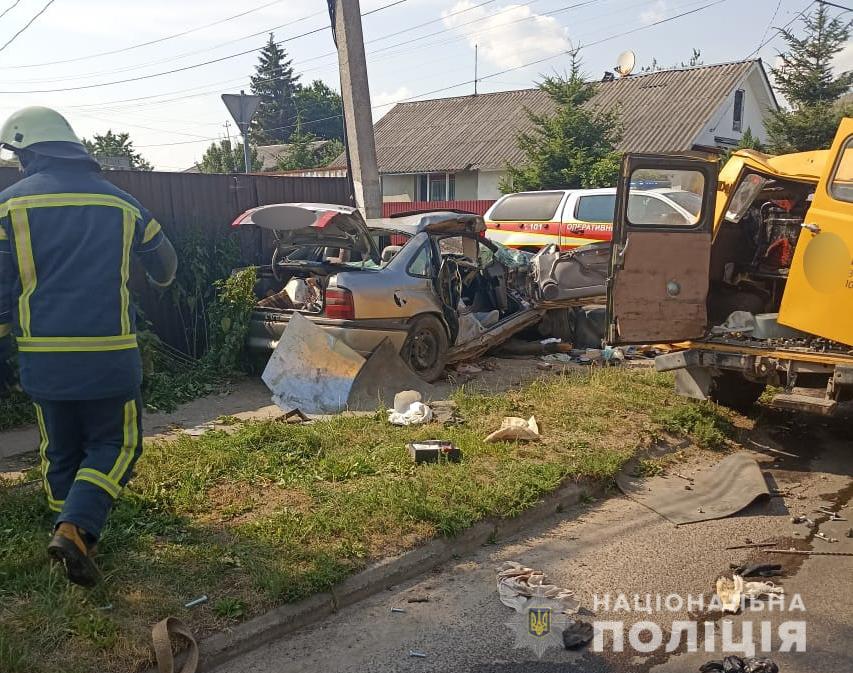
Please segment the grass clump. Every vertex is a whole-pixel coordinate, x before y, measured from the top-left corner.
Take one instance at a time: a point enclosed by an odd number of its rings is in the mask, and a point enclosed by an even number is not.
[[[715,450],[719,450],[725,447],[727,441],[734,431],[733,426],[720,407],[706,402],[669,407],[662,410],[656,415],[656,419],[664,430],[671,433],[689,437],[700,447]]]
[[[609,480],[650,438],[669,428],[703,437],[705,412],[691,422],[690,402],[675,397],[669,376],[614,368],[555,376],[498,395],[459,393],[455,396],[463,423],[449,428],[436,425],[402,428],[389,425],[383,413],[358,417],[337,416],[308,425],[291,425],[272,420],[250,422],[194,439],[187,436],[147,446],[133,481],[119,500],[99,546],[105,582],[90,593],[71,586],[46,561],[44,548],[52,517],[36,487],[0,488],[0,669],[6,673],[130,671],[150,664],[149,627],[169,614],[185,620],[199,637],[288,601],[294,601],[328,589],[374,559],[398,553],[434,537],[454,535],[486,517],[513,517],[570,479]],[[538,418],[543,435],[541,442],[484,444],[483,439],[506,415],[531,416]],[[438,437],[454,442],[463,452],[462,462],[413,466],[404,444]],[[189,611],[183,604],[205,593],[211,600]]]

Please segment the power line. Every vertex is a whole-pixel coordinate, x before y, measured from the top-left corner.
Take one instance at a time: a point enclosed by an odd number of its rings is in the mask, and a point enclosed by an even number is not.
[[[4,44],[0,48],[0,53],[4,50],[32,25],[56,0],[48,0],[48,2],[43,6],[41,10],[37,13],[17,32]]]
[[[0,14],[0,18],[3,18],[6,14],[17,6],[21,1],[22,0],[15,0],[15,2]]]
[[[121,53],[161,43],[237,19],[264,9],[273,5],[281,3],[286,0],[273,0],[262,5],[222,19],[159,38],[121,48],[72,58],[47,62],[9,66],[16,68],[31,68],[70,63]],[[319,12],[306,17],[307,18],[316,16]]]
[[[847,7],[825,0],[816,0],[821,4],[830,6],[847,11],[853,11],[853,8]]]
[[[657,21],[640,27],[605,37],[582,46],[584,48],[596,45],[642,30],[675,20],[683,17],[726,2],[728,0],[715,0],[698,7]],[[413,95],[409,97],[388,103],[372,106],[373,109],[399,103],[409,102],[422,97],[444,92],[459,87],[472,84],[472,79]],[[555,54],[479,77],[479,81],[490,79],[518,70],[542,63],[567,54],[567,50]],[[196,141],[181,141],[169,143],[142,145],[137,147],[160,147],[191,144],[203,142],[201,139]],[[336,116],[300,123],[304,125],[341,117],[341,114]],[[267,130],[269,131],[282,130],[294,127],[295,124],[285,126]],[[208,138],[207,141],[214,141],[218,138]]]
[[[586,0],[540,15],[534,15],[495,25],[484,29],[476,34],[503,27],[522,21],[531,20],[541,16],[554,15],[578,7],[590,4],[594,4],[595,0]],[[87,104],[73,107],[80,109],[125,103],[132,103],[170,95],[178,92],[173,91],[146,96]],[[401,46],[408,46],[417,41],[443,33],[450,32],[460,26],[412,38],[410,41],[396,43],[367,52],[369,57],[384,51]],[[164,99],[151,104],[157,105],[220,92],[218,88]],[[418,27],[422,27],[436,21],[430,21],[413,27],[407,28],[367,41],[366,44],[390,38]],[[539,0],[529,0],[521,5],[514,6],[461,25],[466,25],[496,17],[500,14],[518,7],[528,5]],[[417,49],[448,44],[457,41],[467,39],[468,35],[462,35],[453,39],[421,45]],[[487,1],[446,15],[442,19],[471,10],[494,1]],[[336,55],[336,52],[329,52],[305,60],[301,63]],[[217,84],[224,85],[244,81],[244,77],[220,82]],[[302,70],[302,74],[311,70]],[[392,53],[385,56],[393,56],[396,54]],[[212,84],[204,87],[216,85]]]
[[[39,89],[23,91],[10,91],[0,92],[5,95],[18,94],[52,93],[82,90],[135,82],[191,70],[196,68],[221,62],[259,51],[264,47],[259,47],[246,50],[236,53],[194,64],[156,73],[118,80],[78,86],[49,89]],[[279,45],[285,42],[330,29],[328,26],[323,26],[275,43]],[[361,16],[366,16],[404,3],[409,0],[396,0],[364,14]],[[48,0],[48,6],[52,3],[56,0]],[[1,51],[5,47],[0,47]]]
[[[776,32],[768,38],[764,40],[749,54],[744,58],[747,59],[755,55],[765,46],[777,37],[781,31],[783,31],[789,27],[798,19],[805,16],[806,12],[814,5],[817,0],[812,0],[807,5],[782,27],[776,30]]]

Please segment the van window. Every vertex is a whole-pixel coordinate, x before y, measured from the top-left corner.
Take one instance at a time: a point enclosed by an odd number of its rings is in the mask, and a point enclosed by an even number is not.
[[[853,202],[853,137],[847,139],[847,140],[842,148],[839,161],[834,173],[829,189],[831,195],[837,199],[848,202]]]
[[[590,222],[613,223],[615,215],[615,208],[616,194],[601,194],[595,195],[583,196],[579,198],[575,214],[575,219],[584,222]]]
[[[497,204],[490,216],[490,220],[497,221],[534,220],[552,220],[564,196],[564,192],[535,192],[509,195]]]
[[[650,194],[633,193],[629,195],[628,218],[632,223],[646,225],[689,225],[694,224],[672,206],[663,200]]]

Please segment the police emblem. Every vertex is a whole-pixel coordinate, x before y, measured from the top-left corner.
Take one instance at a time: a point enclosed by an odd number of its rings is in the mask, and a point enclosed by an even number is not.
[[[551,623],[552,609],[549,607],[530,607],[528,610],[528,630],[529,634],[537,638],[547,637],[550,633],[551,629]]]

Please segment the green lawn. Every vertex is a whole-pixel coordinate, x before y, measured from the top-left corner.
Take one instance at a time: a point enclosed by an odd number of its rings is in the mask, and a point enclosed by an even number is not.
[[[133,482],[121,497],[102,540],[98,561],[107,579],[93,592],[69,586],[61,573],[50,567],[44,556],[51,516],[38,489],[28,486],[0,486],[0,672],[9,673],[132,671],[150,664],[149,629],[153,623],[170,614],[183,618],[200,637],[286,601],[295,601],[329,587],[379,557],[407,549],[438,535],[450,536],[484,518],[516,515],[567,480],[585,478],[607,481],[633,455],[666,432],[691,435],[699,443],[713,448],[723,443],[728,421],[719,409],[710,404],[694,405],[675,396],[670,378],[645,370],[597,370],[554,376],[499,395],[456,394],[463,423],[453,427],[395,428],[383,416],[339,418],[298,427],[273,421],[246,423],[230,435],[222,432],[147,446]],[[451,439],[465,454],[461,464],[412,466],[404,447],[407,441],[428,438]],[[544,441],[531,444],[481,442],[505,414],[539,418]],[[205,593],[210,602],[189,610],[182,605]]]

